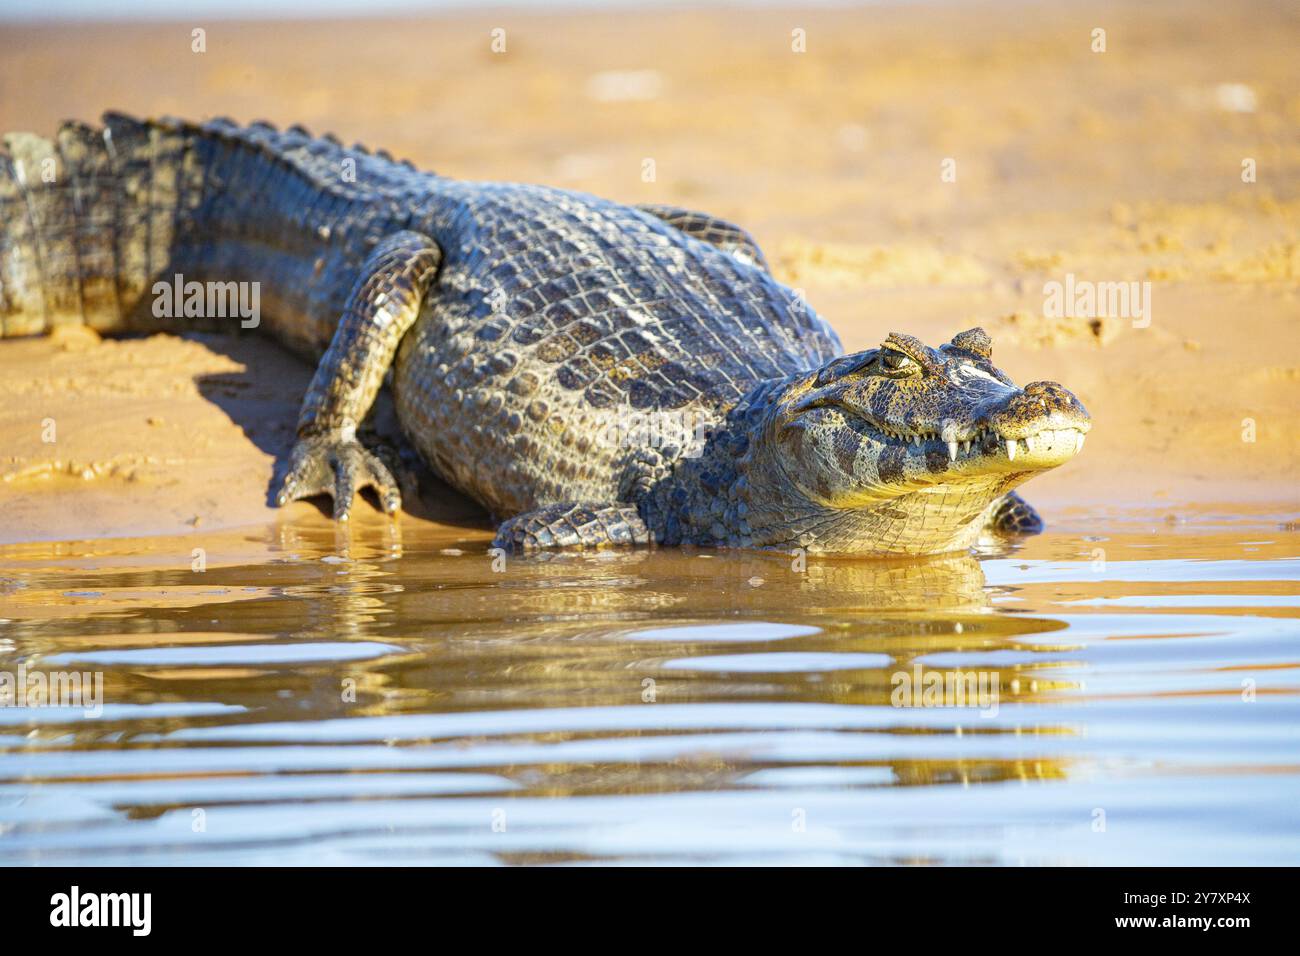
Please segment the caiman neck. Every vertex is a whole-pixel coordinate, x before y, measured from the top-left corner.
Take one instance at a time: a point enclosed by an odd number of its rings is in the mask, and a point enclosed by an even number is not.
[[[790,535],[791,528],[811,516],[808,502],[800,506],[799,497],[792,487],[787,490],[783,470],[775,469],[764,449],[763,432],[772,406],[785,388],[800,375],[761,382],[728,411],[717,427],[710,431],[697,457],[679,458],[670,472],[638,498],[637,503],[643,519],[662,545],[688,544],[748,547],[798,546],[798,535]]]

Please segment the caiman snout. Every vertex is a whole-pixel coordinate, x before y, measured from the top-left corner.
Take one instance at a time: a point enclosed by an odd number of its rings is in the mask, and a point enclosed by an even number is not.
[[[1002,440],[1002,451],[1007,461],[1017,469],[1049,468],[1061,464],[1083,449],[1084,437],[1091,427],[1090,417],[1085,407],[1073,393],[1055,382],[1035,382],[1029,384],[1008,399],[1002,407],[989,416],[987,427]]]
[[[1090,418],[1082,403],[1071,392],[1055,382],[1033,382],[1010,398],[1003,407],[991,416],[990,424],[1005,438],[1024,438],[1044,429],[1072,428],[1085,433],[1091,427]]]

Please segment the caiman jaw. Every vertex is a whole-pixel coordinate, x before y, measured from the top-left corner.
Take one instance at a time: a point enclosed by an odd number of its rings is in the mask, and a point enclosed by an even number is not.
[[[948,439],[938,432],[910,435],[892,431],[868,422],[868,428],[877,431],[885,442],[904,445],[908,452],[927,457],[938,450],[944,452],[954,472],[960,473],[963,467],[978,465],[982,473],[987,473],[1003,463],[1007,472],[1045,470],[1062,464],[1082,451],[1089,424],[1046,426],[1035,431],[1023,432],[1017,437],[1008,436],[991,427],[965,433],[955,433]]]
[[[1003,440],[1003,448],[1009,464],[1015,463],[1019,455],[1018,468],[1045,469],[1061,464],[1081,451],[1084,444],[1086,431],[1073,427],[1058,429],[1047,428],[1019,439],[1007,438]]]

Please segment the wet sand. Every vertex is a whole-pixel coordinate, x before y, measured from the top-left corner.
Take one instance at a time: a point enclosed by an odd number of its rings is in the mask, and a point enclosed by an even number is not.
[[[1293,62],[1300,34],[1295,8],[1279,4],[1156,3],[1138,9],[1023,5],[890,7],[829,11],[590,12],[545,16],[494,11],[414,20],[205,24],[207,52],[191,53],[191,24],[7,26],[0,37],[0,128],[52,133],[62,118],[94,119],[103,109],[295,123],[367,143],[455,177],[544,181],[635,202],[675,202],[736,220],[753,230],[782,279],[801,289],[852,349],[868,347],[896,329],[937,344],[976,324],[993,334],[996,361],[1018,381],[1059,380],[1078,393],[1095,417],[1083,457],[1024,488],[1052,523],[1080,526],[1120,518],[1171,523],[1246,510],[1282,522],[1295,516],[1300,455],[1300,340],[1293,325],[1300,307],[1300,90]],[[284,521],[312,527],[325,521],[314,503],[271,510],[265,497],[275,460],[285,453],[311,369],[261,338],[159,336],[106,342],[77,335],[0,343],[0,542],[190,533]],[[1044,284],[1072,276],[1090,282],[1150,281],[1150,316],[1142,319],[1045,318]],[[402,522],[434,536],[488,535],[482,513],[431,478]],[[1106,29],[1106,53],[1091,52],[1093,28]],[[493,54],[491,30],[505,28],[506,52]],[[806,53],[791,51],[793,29],[806,30]],[[1254,160],[1256,182],[1242,182],[1245,159]],[[385,521],[359,508],[362,527]]]

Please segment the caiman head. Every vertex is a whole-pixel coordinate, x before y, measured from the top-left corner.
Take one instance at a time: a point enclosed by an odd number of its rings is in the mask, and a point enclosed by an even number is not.
[[[1057,383],[1037,382],[1019,388],[991,362],[991,339],[979,328],[958,334],[950,343],[933,350],[909,335],[890,334],[880,348],[836,358],[816,371],[789,381],[766,405],[745,469],[748,485],[747,520],[756,543],[853,553],[930,554],[967,548],[975,541],[997,499],[1033,476],[1068,461],[1081,451],[1091,419],[1077,398]],[[782,521],[793,534],[782,541]]]

